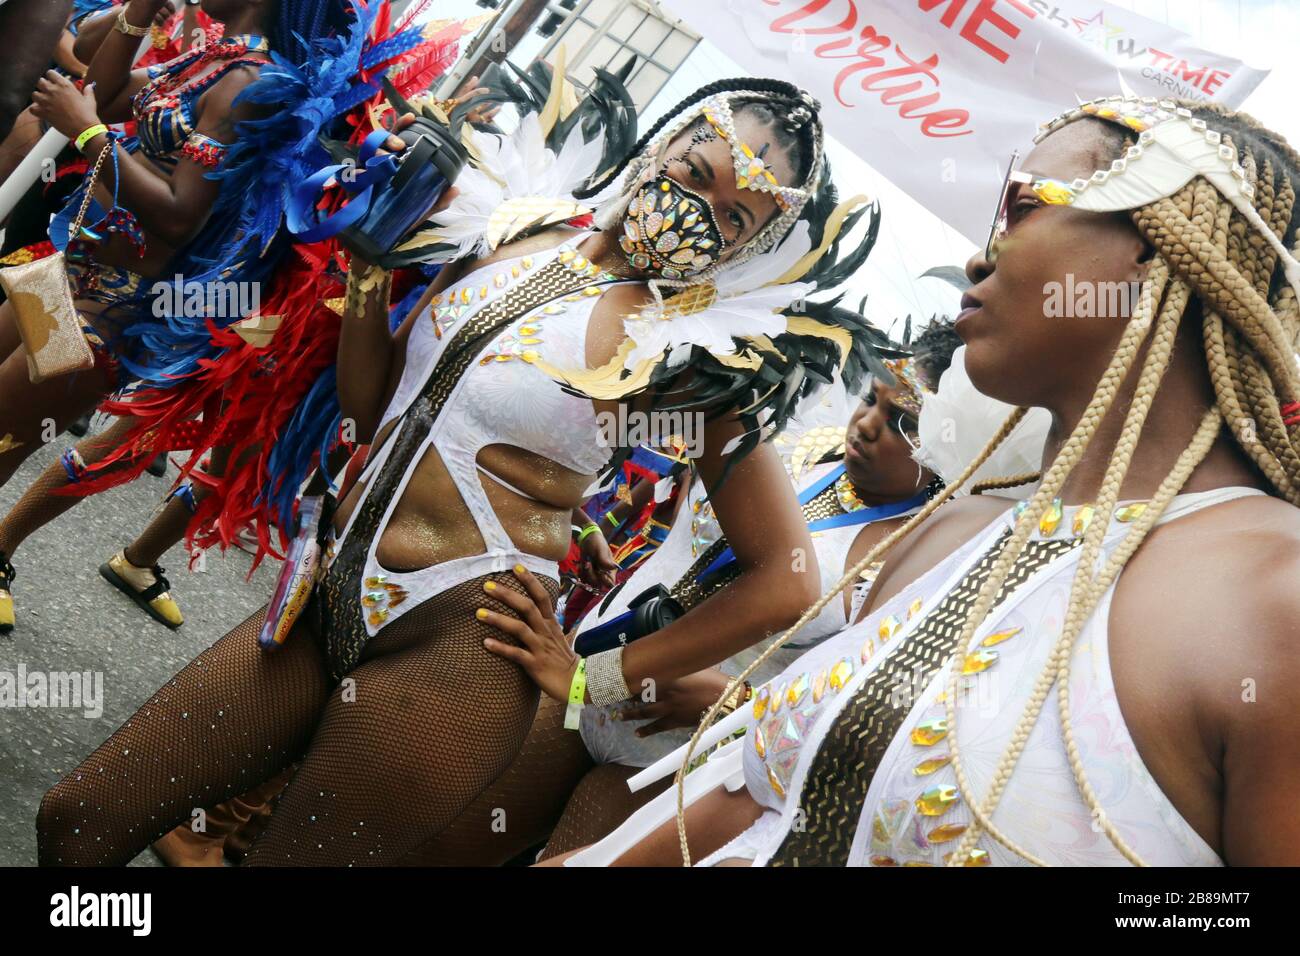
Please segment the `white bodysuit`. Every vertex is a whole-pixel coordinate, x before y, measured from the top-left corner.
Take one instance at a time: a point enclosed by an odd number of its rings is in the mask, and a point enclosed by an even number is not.
[[[1015,523],[1011,510],[864,620],[816,646],[763,688],[765,705],[780,698],[782,707],[747,707],[711,728],[701,741],[706,747],[742,731],[745,735],[724,745],[687,778],[688,802],[721,785],[733,791],[743,785],[766,811],[754,825],[701,864],[739,857],[764,866],[780,850],[797,815],[807,775],[822,742],[858,690]],[[972,818],[956,786],[947,740],[949,732],[941,700],[948,672],[942,667],[922,688],[899,687],[901,706],[915,700],[880,759],[852,828],[849,865],[941,865]],[[1070,675],[1071,722],[1086,774],[1109,820],[1144,861],[1154,865],[1221,865],[1221,861],[1163,794],[1138,754],[1119,707],[1110,668],[1107,620],[1115,585],[1113,581],[1074,644]],[[957,727],[963,768],[975,794],[983,796],[1060,629],[1079,553],[1076,546],[1034,571],[993,609],[974,634],[966,654],[984,654],[960,702]],[[1010,838],[1052,865],[1122,865],[1126,862],[1098,825],[1080,794],[1067,760],[1054,691],[1042,710],[992,819]],[[571,859],[571,865],[607,865],[676,812],[676,790],[672,787],[603,841]],[[1176,496],[1160,520],[1161,524],[1221,502],[1263,492],[1245,487]],[[1002,865],[1026,862],[985,835],[977,843],[976,863]],[[634,788],[676,771],[685,753],[679,750],[632,780]],[[1115,517],[1105,539],[1104,554],[1111,553],[1128,529]],[[1054,537],[1069,538],[1075,508],[1067,507]],[[1032,539],[1049,540],[1036,529]],[[826,680],[838,666],[838,680]]]
[[[367,605],[366,625],[369,636],[428,599],[464,581],[508,570],[521,563],[535,574],[558,579],[557,563],[519,550],[503,528],[482,487],[476,458],[485,445],[504,444],[521,448],[581,474],[594,476],[607,465],[613,450],[603,443],[591,400],[564,391],[557,382],[525,360],[530,351],[561,368],[585,367],[586,333],[594,305],[611,283],[605,282],[545,304],[519,318],[495,337],[461,377],[406,471],[371,543],[357,598],[372,594],[380,606]],[[483,553],[450,559],[424,569],[402,573],[381,567],[375,554],[382,534],[425,452],[432,445],[440,456],[486,544]],[[381,420],[380,429],[406,413],[428,379],[442,351],[464,321],[508,293],[557,257],[575,267],[586,262],[573,252],[586,233],[549,250],[482,266],[439,295],[415,320],[410,332],[402,378]],[[372,454],[359,480],[368,484],[330,553],[337,553],[370,492],[370,481],[386,461],[394,443],[391,437]]]

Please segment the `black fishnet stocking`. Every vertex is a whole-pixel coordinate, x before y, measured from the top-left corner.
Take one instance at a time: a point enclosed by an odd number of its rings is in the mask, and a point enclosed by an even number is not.
[[[61,459],[56,459],[41,473],[0,521],[0,550],[11,556],[29,536],[72,509],[85,499],[74,495],[57,495],[49,493],[54,489],[66,487],[69,481]],[[121,443],[133,423],[130,419],[120,419],[102,433],[87,436],[74,446],[87,465],[98,461]]]
[[[265,616],[265,608],[252,615],[178,673],[100,747],[45,795],[37,815],[38,855],[42,865],[123,865],[178,823],[189,820],[194,809],[213,805],[260,785],[300,756],[307,747],[329,691],[322,656],[309,633],[295,633],[276,653],[263,652],[255,638]]]
[[[140,533],[135,540],[124,548],[124,555],[129,563],[139,568],[148,568],[157,565],[164,554],[183,540],[187,526],[193,514],[181,496],[173,496]],[[194,486],[194,497],[199,503],[210,492],[202,486]]]
[[[539,860],[544,860],[597,842],[610,834],[636,811],[665,790],[673,781],[672,776],[635,793],[628,789],[627,782],[639,769],[616,764],[605,764],[596,767],[586,774],[574,790]]]
[[[297,773],[282,796],[267,827],[249,849],[244,865],[393,865],[446,828],[505,770],[521,749],[537,710],[538,692],[523,670],[483,649],[483,638],[504,635],[475,619],[473,611],[487,602],[481,577],[449,589],[393,622],[368,643],[361,662],[328,699],[321,722]],[[492,575],[499,585],[519,589],[512,575]],[[553,581],[543,581],[553,599],[558,589]]]
[[[124,864],[198,807],[209,807],[252,789],[301,757],[299,769],[283,794],[266,829],[248,850],[246,864],[334,865],[394,863],[437,834],[497,778],[519,752],[537,709],[538,690],[519,668],[482,648],[486,635],[502,636],[472,616],[486,602],[481,577],[446,591],[393,622],[368,644],[361,662],[338,688],[329,688],[319,642],[303,623],[280,650],[267,655],[255,641],[265,613],[260,610],[183,670],[89,758],[45,795],[38,816],[39,858],[43,864]],[[492,575],[501,587],[518,587],[512,575]],[[555,582],[543,582],[554,597]]]
[[[402,860],[402,866],[499,866],[546,840],[575,785],[593,765],[578,733],[563,728],[565,705],[544,696],[522,749],[510,766],[447,829]]]

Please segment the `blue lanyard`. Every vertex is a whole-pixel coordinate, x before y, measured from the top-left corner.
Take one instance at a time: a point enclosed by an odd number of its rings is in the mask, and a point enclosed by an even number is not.
[[[867,524],[901,515],[918,507],[926,501],[926,495],[924,491],[904,501],[885,505],[868,507],[808,523],[808,531],[814,533],[835,528]],[[799,494],[799,503],[801,508],[835,482],[844,474],[846,467],[842,464]],[[697,583],[735,563],[736,559],[731,547],[727,547],[712,563],[696,576]]]

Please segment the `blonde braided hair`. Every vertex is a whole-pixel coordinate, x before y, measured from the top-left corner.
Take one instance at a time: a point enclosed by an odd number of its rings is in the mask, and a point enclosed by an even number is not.
[[[1177,193],[1132,213],[1139,231],[1156,250],[1145,304],[1162,299],[1155,337],[1121,433],[1104,476],[1094,518],[1086,532],[1062,632],[993,777],[992,786],[981,806],[970,802],[974,819],[947,862],[963,866],[983,830],[1032,863],[1043,862],[1005,839],[989,821],[1049,690],[1056,685],[1063,737],[1070,766],[1083,799],[1112,844],[1133,864],[1143,863],[1106,816],[1084,771],[1070,720],[1070,659],[1075,639],[1107,589],[1217,439],[1225,419],[1248,423],[1260,433],[1261,442],[1237,439],[1282,496],[1294,503],[1300,464],[1295,445],[1296,427],[1283,424],[1280,397],[1294,402],[1298,374],[1292,352],[1299,321],[1293,291],[1275,277],[1276,255],[1210,183],[1198,177]],[[1147,412],[1169,363],[1174,337],[1194,289],[1203,309],[1205,354],[1218,403],[1205,413],[1193,439],[1103,569],[1094,576],[1093,569]],[[1261,161],[1252,148],[1243,151],[1242,165],[1257,186],[1256,208],[1283,241],[1294,234],[1294,190],[1285,171],[1275,192],[1275,166],[1266,154]],[[948,711],[953,758],[964,799],[972,798],[959,765],[954,688],[963,651],[950,664]],[[1285,164],[1293,177],[1300,168],[1294,150]],[[1203,112],[1222,117],[1233,115],[1214,108]],[[1174,280],[1164,290],[1156,291],[1173,271]],[[1131,346],[1122,341],[1117,356]]]
[[[1004,477],[995,477],[982,480],[973,484],[970,491],[970,495],[978,495],[991,491],[1008,489],[1040,480],[1042,476],[1041,471],[1031,471]]]
[[[1197,176],[1176,193],[1130,212],[1138,232],[1154,250],[1143,295],[1085,412],[1053,461],[1004,544],[967,617],[948,667],[945,701],[954,774],[973,819],[947,863],[963,866],[983,832],[1032,864],[1044,862],[1003,834],[990,820],[1051,689],[1055,685],[1066,754],[1082,799],[1116,849],[1134,865],[1143,862],[1108,820],[1084,771],[1070,719],[1069,677],[1073,644],[1099,601],[1227,426],[1237,443],[1282,498],[1300,507],[1300,375],[1294,351],[1300,339],[1300,305],[1272,247],[1206,179]],[[973,793],[961,760],[957,729],[956,688],[966,650],[1038,522],[1081,459],[1149,335],[1151,340],[1131,403],[1102,480],[1092,520],[1086,530],[1061,632],[993,776],[989,792],[982,801]],[[1153,497],[1099,571],[1095,567],[1142,428],[1171,359],[1177,330],[1193,302],[1199,306],[1205,359],[1216,400]],[[1296,183],[1300,178],[1300,152],[1250,117],[1215,104],[1184,104],[1237,149],[1239,160],[1255,190],[1252,201],[1263,220],[1288,249],[1298,252]],[[739,685],[871,564],[886,554],[967,481],[1028,411],[1019,407],[957,481],[873,549],[739,676],[720,700],[728,700]],[[721,708],[713,706],[693,736],[677,778],[679,834],[684,863],[690,863],[684,823],[684,778],[696,745]],[[1006,486],[1012,479],[980,483],[980,490]]]

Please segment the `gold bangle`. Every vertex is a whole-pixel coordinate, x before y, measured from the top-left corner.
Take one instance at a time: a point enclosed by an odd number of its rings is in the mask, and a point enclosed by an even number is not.
[[[152,23],[143,27],[138,27],[131,24],[126,20],[127,5],[122,5],[116,21],[115,28],[117,31],[131,37],[141,38],[151,34]]]

